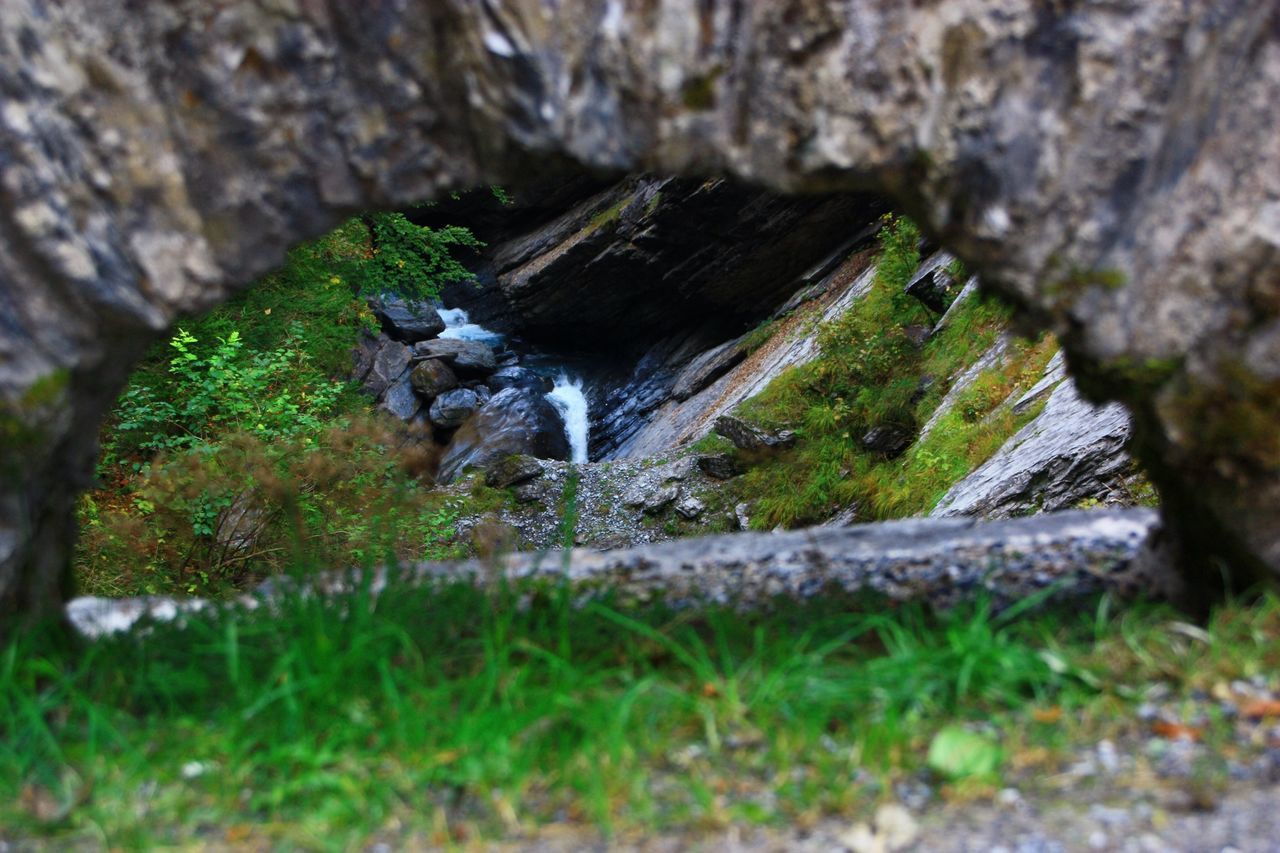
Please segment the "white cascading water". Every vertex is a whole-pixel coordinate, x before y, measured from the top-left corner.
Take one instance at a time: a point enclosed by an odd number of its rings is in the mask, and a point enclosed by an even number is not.
[[[553,390],[546,395],[562,414],[571,451],[571,461],[575,463],[584,463],[588,461],[589,413],[581,379],[571,379],[567,374],[562,372],[557,379]]]
[[[438,336],[442,338],[481,342],[493,346],[500,344],[503,336],[472,322],[465,310],[458,308],[449,309],[439,308],[438,313],[447,328]]]

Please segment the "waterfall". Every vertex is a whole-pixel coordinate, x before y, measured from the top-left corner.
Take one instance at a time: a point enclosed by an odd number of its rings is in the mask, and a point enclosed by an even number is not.
[[[570,379],[568,375],[562,372],[557,379],[553,390],[546,395],[562,414],[571,450],[571,460],[576,463],[584,463],[588,461],[588,444],[589,422],[588,404],[582,389],[583,384],[581,379]]]
[[[492,346],[499,346],[503,341],[503,336],[470,321],[469,316],[465,310],[458,308],[449,309],[440,307],[437,312],[447,328],[438,336],[445,339],[455,339],[480,342]]]

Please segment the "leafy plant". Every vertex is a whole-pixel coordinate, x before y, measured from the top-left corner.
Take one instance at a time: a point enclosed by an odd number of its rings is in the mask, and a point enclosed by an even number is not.
[[[266,441],[287,440],[319,429],[339,398],[343,385],[333,381],[306,381],[309,356],[298,344],[305,332],[295,325],[280,346],[268,352],[247,351],[237,330],[210,347],[201,347],[197,338],[182,327],[168,343],[173,352],[168,368],[173,380],[159,388],[146,385],[130,386],[117,404],[114,428],[106,447],[114,457],[124,447],[140,451],[210,448],[224,434],[244,431]]]
[[[459,247],[477,250],[485,245],[468,229],[456,225],[436,229],[411,223],[401,212],[367,214],[363,219],[370,232],[372,251],[368,262],[353,269],[353,282],[362,294],[394,293],[412,301],[419,301],[437,298],[442,287],[448,283],[474,281],[475,275],[453,253]]]

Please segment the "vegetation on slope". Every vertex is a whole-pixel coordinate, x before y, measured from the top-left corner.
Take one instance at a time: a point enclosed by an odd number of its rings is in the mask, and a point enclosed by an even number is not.
[[[738,484],[739,494],[756,502],[752,524],[764,529],[821,522],[845,507],[856,505],[863,521],[927,513],[949,487],[992,455],[1009,436],[1038,413],[1037,408],[1017,416],[1001,405],[1012,392],[1036,382],[1057,346],[1049,335],[1034,341],[1013,340],[1000,364],[980,375],[923,441],[914,441],[904,454],[892,459],[863,447],[862,439],[872,428],[886,428],[913,435],[929,420],[958,374],[996,341],[1009,327],[1009,310],[994,297],[975,295],[956,307],[943,330],[921,343],[912,340],[912,332],[932,327],[938,318],[903,290],[919,263],[919,230],[907,219],[895,219],[882,230],[876,280],[870,292],[841,317],[817,330],[821,353],[813,362],[791,369],[740,408],[739,414],[770,428],[795,430],[800,438],[793,450],[753,462]]]
[[[401,214],[374,214],[351,220],[329,234],[290,253],[286,264],[222,308],[181,326],[172,340],[157,346],[133,377],[104,430],[99,487],[82,500],[77,572],[83,591],[110,595],[171,592],[217,594],[278,571],[303,555],[335,567],[377,559],[457,556],[451,528],[459,508],[418,479],[427,461],[399,425],[371,413],[369,401],[348,380],[352,349],[362,331],[377,329],[362,295],[392,292],[415,298],[431,297],[443,282],[471,277],[453,251],[480,245],[464,228],[429,229],[410,224]]]

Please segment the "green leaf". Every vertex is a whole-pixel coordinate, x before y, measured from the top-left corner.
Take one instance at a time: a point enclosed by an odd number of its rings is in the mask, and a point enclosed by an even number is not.
[[[958,726],[947,726],[936,734],[928,751],[927,766],[936,773],[949,780],[957,780],[965,778],[994,776],[1003,760],[1002,749],[991,739]]]

